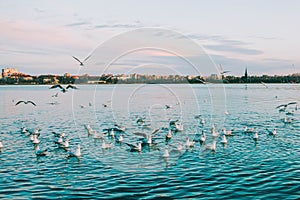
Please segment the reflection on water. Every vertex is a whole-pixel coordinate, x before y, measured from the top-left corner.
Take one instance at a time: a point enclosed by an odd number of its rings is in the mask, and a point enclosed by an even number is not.
[[[274,108],[281,104],[299,100],[299,85],[271,85],[267,88],[259,85],[237,85],[80,85],[80,90],[59,93],[57,97],[52,97],[57,91],[48,89],[48,86],[0,86],[1,138],[5,147],[0,154],[0,171],[1,175],[0,190],[0,198],[50,198],[122,198],[152,198],[159,197],[228,199],[256,197],[265,198],[299,198],[300,172],[299,155],[300,151],[299,110],[294,110],[292,123],[283,123],[284,113],[280,113]],[[89,136],[83,125],[88,125],[99,134],[105,129],[115,127],[115,123],[126,128],[124,135],[124,143],[116,143],[112,137],[104,136],[105,143],[112,143],[112,148],[102,149],[102,140]],[[153,136],[153,144],[144,148],[141,152],[130,152],[126,143],[134,144],[141,138],[132,133],[137,132],[148,133],[157,128],[163,128]],[[78,158],[67,158],[68,152],[54,143],[55,139],[53,132],[60,133],[65,131],[70,141],[70,150],[75,152],[77,144],[81,145],[82,156]],[[47,156],[39,157],[35,156],[35,148],[28,135],[19,133],[22,126],[31,129],[40,128],[40,147],[49,149]],[[214,140],[210,132],[213,122],[218,132],[224,127],[228,130],[233,129],[233,136],[227,136],[228,143],[224,145],[220,143],[222,136],[217,138],[216,152],[205,150],[205,146]],[[194,147],[182,151],[176,150],[181,143],[185,146],[186,138],[194,139],[204,130],[207,136],[206,144],[196,143]],[[170,141],[165,141],[169,120],[178,120],[184,125],[184,131],[175,133]],[[253,141],[253,133],[244,133],[245,126],[259,131],[258,142]],[[19,100],[33,100],[38,106],[26,105],[14,105]],[[276,138],[267,134],[266,128],[270,129],[277,128]],[[146,126],[139,126],[136,122],[139,117],[144,118]],[[163,157],[167,145],[170,157]],[[205,124],[201,125],[201,118],[205,118]],[[48,104],[57,100],[58,104]],[[166,105],[171,106],[167,110]]]

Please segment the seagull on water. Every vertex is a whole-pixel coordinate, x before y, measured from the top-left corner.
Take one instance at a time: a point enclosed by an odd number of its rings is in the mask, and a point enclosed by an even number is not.
[[[76,152],[75,150],[75,153],[74,153],[70,151],[68,153],[68,157],[75,157],[79,158],[81,155],[81,148],[79,143],[77,146]]]
[[[130,151],[133,152],[135,151],[140,152],[142,151],[142,142],[138,142],[137,145],[130,144],[128,143],[124,143],[130,147]]]
[[[256,131],[253,137],[254,142],[255,141],[258,141],[258,131]]]
[[[112,144],[110,143],[106,144],[108,143],[105,143],[104,139],[102,142],[102,149],[107,149],[112,147]]]
[[[227,144],[228,143],[226,137],[226,135],[223,135],[222,138],[221,143],[223,144]]]
[[[204,131],[203,130],[200,138],[200,143],[203,143],[201,144],[205,143],[206,139],[206,135]]]
[[[145,144],[152,145],[153,141],[152,140],[152,136],[157,133],[160,129],[160,128],[154,130],[149,134],[138,132],[132,133],[138,136],[140,136],[144,137],[145,140],[141,143]]]
[[[170,156],[169,153],[168,146],[166,146],[164,152],[163,157],[166,158]]]
[[[270,130],[266,128],[266,130],[267,130],[269,135],[271,135],[276,136],[277,132],[275,127],[272,132],[271,130]]]
[[[1,140],[0,143],[0,149],[3,149],[4,147],[3,143],[2,142]]]
[[[191,147],[194,147],[195,141],[190,141],[190,140],[187,136],[186,143],[186,147],[187,149]]]
[[[33,139],[32,143],[35,144],[39,144],[40,142],[40,141],[37,136],[38,135],[33,134]]]
[[[90,55],[88,56],[82,61],[77,58],[78,57],[72,56],[76,61],[78,61],[80,64],[80,66],[84,66],[84,62],[85,62],[92,56]]]
[[[211,145],[206,145],[204,150],[207,150],[216,151],[216,140],[214,140]]]
[[[21,133],[23,133],[23,134],[28,132],[29,131],[25,128],[27,127],[22,127],[21,129]]]
[[[20,104],[21,103],[28,104],[28,103],[33,105],[36,106],[36,104],[32,101],[26,101],[20,100],[22,101],[18,101],[15,105],[16,106]]]
[[[36,148],[35,154],[38,156],[46,156],[47,154],[47,149],[45,149],[41,150],[38,145]]]

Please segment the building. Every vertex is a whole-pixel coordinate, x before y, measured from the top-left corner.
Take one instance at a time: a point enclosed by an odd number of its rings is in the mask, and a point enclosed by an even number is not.
[[[15,68],[5,68],[3,69],[2,70],[2,74],[3,78],[6,78],[11,76],[12,75],[16,75],[21,73]]]

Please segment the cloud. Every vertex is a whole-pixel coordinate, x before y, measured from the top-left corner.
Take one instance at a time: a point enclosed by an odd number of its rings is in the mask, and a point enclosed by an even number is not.
[[[87,25],[91,24],[88,22],[83,21],[79,22],[76,22],[64,25],[67,27],[71,27],[80,26]]]
[[[218,52],[231,52],[240,54],[249,55],[259,55],[263,54],[263,51],[258,50],[249,48],[247,48],[237,45],[219,44],[215,45],[204,45],[205,48]]]
[[[95,29],[108,28],[119,28],[126,29],[135,28],[139,28],[143,27],[140,23],[140,22],[137,23],[136,21],[135,23],[129,24],[116,23],[114,24],[99,24],[94,26]]]

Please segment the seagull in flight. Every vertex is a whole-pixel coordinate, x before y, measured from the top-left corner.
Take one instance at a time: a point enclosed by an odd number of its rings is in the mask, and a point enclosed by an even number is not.
[[[16,106],[21,103],[28,104],[29,103],[35,106],[37,105],[33,102],[31,101],[21,101],[23,100],[19,101],[15,104]]]
[[[223,75],[226,73],[229,73],[231,71],[223,71],[223,68],[221,64],[220,65],[220,74]]]
[[[63,93],[67,92],[67,91],[69,88],[74,89],[78,89],[76,86],[72,85],[68,84],[70,85],[66,85],[68,86],[65,88],[61,85],[59,84],[57,84],[52,86],[48,89],[60,88]]]
[[[76,61],[78,61],[80,64],[80,66],[84,66],[84,62],[85,62],[92,56],[90,55],[88,56],[82,61],[77,58],[78,57],[72,56]]]

